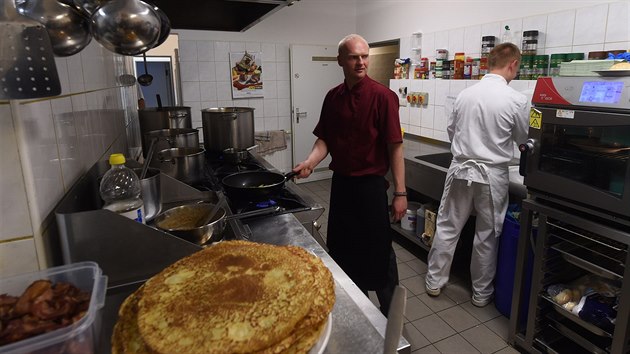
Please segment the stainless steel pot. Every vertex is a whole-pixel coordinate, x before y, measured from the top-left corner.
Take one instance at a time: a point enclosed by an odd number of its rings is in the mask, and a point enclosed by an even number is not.
[[[253,108],[243,107],[226,107],[222,108],[210,108],[201,110],[202,118],[204,147],[209,151],[217,152],[221,152],[226,149],[231,148],[239,150],[245,149],[254,145],[254,119]]]
[[[150,108],[138,110],[143,152],[147,152],[150,141],[146,141],[145,134],[151,131],[166,129],[187,128],[192,128],[192,124],[190,107],[182,106],[166,106],[168,107],[156,108]]]
[[[145,209],[145,217],[146,221],[150,221],[161,212],[162,206],[162,200],[160,182],[160,170],[155,168],[148,168],[145,178],[140,180],[141,186],[141,194]],[[134,168],[133,170],[139,177],[141,173],[142,168]]]
[[[200,148],[198,129],[182,128],[177,128],[175,129],[166,129],[151,131],[144,135],[149,147],[152,139],[156,139],[155,146],[155,151],[160,151],[172,148]],[[149,164],[154,167],[158,167],[154,160]],[[146,151],[143,151],[143,155],[146,157]]]
[[[164,150],[158,152],[154,161],[157,161],[158,168],[164,173],[185,183],[192,184],[196,183],[202,180],[205,160],[205,150],[201,148],[172,148]]]

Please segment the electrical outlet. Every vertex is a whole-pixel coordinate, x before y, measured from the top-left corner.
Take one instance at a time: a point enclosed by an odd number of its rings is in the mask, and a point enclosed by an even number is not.
[[[428,105],[429,101],[429,96],[428,92],[420,92],[418,93],[419,97],[419,101],[418,104],[424,105]]]

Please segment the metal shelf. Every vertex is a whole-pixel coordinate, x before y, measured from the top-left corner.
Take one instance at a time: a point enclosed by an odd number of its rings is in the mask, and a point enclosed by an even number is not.
[[[423,243],[421,239],[416,236],[414,232],[402,229],[400,225],[401,224],[396,223],[395,224],[391,224],[391,228],[398,233],[411,241],[427,251],[427,253],[430,249],[430,247]]]

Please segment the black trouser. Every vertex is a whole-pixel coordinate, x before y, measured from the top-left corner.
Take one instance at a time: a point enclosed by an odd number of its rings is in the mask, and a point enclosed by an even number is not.
[[[395,252],[394,252],[393,247],[390,252],[389,264],[388,268],[387,283],[384,287],[380,289],[374,290],[376,294],[380,304],[380,310],[387,318],[390,306],[394,291],[397,285],[399,285],[399,280],[397,268],[397,264]],[[364,289],[360,289],[365,293],[366,297],[368,294],[368,290]]]
[[[376,291],[383,313],[387,314],[395,286],[399,283],[395,254],[392,248],[392,235],[393,231],[390,224],[387,194],[387,182],[383,176],[369,175],[356,177],[352,176],[345,176],[334,173],[332,181],[329,218],[327,241],[331,256],[363,292],[370,290]]]

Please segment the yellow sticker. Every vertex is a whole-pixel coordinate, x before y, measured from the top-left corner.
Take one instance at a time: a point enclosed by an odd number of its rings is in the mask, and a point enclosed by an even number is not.
[[[530,108],[529,126],[532,128],[537,129],[541,129],[542,121],[542,112],[534,108]]]

